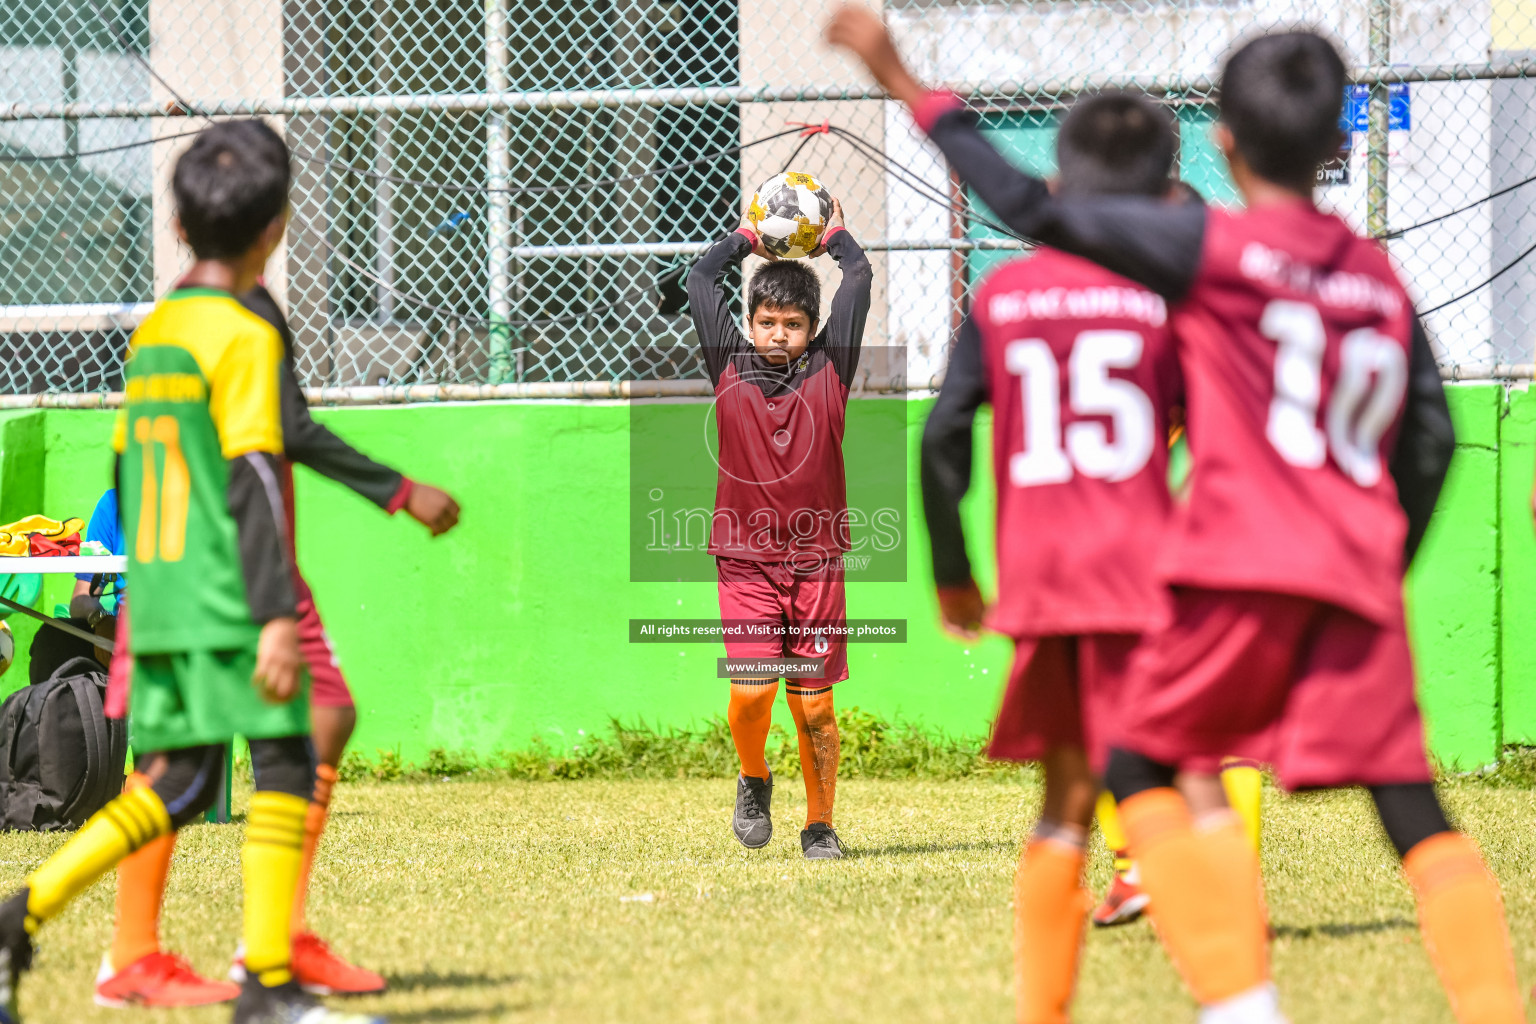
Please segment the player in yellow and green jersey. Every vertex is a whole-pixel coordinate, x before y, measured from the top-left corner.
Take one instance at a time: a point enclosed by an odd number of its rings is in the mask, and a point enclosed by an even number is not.
[[[128,854],[192,820],[213,803],[228,743],[239,734],[249,741],[255,778],[243,848],[245,981],[234,1011],[235,1024],[363,1024],[376,1019],[328,1012],[302,991],[290,972],[290,921],[314,776],[309,745],[308,682],[300,667],[292,577],[278,475],[283,446],[279,406],[280,336],[271,325],[242,307],[236,296],[253,285],[286,228],[289,155],[280,137],[258,120],[220,123],[202,132],[178,161],[172,179],[180,234],[196,258],[178,288],[158,304],[132,337],[125,375],[125,403],[114,435],[117,481],[134,596],[130,738],[149,785],[128,790],[101,810],[0,908],[0,1024],[18,1022],[17,981],[32,959],[31,935]]]

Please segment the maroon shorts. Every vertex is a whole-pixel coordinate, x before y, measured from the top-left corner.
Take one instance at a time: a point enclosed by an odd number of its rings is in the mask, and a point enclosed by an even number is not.
[[[846,625],[846,604],[843,566],[840,560],[825,561],[814,569],[797,571],[785,562],[758,562],[717,556],[718,587],[722,621],[757,622],[784,627],[785,633],[760,639],[726,639],[726,654],[731,659],[770,659],[788,657],[824,659],[821,677],[795,679],[796,684],[829,685],[848,678],[846,636],[835,631],[819,632],[817,627]]]
[[[1289,789],[1422,782],[1431,780],[1421,716],[1415,698],[1413,664],[1401,611],[1390,625],[1377,624],[1339,607],[1305,598],[1279,594],[1176,588],[1171,624],[1149,637],[1134,659],[1122,711],[1117,718],[1114,743],[1166,764],[1194,770],[1214,770],[1226,754],[1268,763]]]
[[[1013,664],[987,752],[992,759],[1026,761],[1040,759],[1050,749],[1066,746],[1084,747],[1096,772],[1103,773],[1114,715],[1121,706],[1122,693],[1139,636],[1119,634],[1072,635],[1017,638]]]
[[[297,628],[300,651],[312,678],[311,705],[323,707],[354,708],[355,704],[314,602],[312,593],[306,581],[296,573],[295,582],[297,605]]]
[[[312,593],[305,580],[296,574],[297,628],[300,651],[311,676],[311,704],[315,706],[350,708],[355,705],[314,603]],[[119,613],[104,713],[111,718],[126,718],[132,664],[129,637],[128,611],[126,602]]]

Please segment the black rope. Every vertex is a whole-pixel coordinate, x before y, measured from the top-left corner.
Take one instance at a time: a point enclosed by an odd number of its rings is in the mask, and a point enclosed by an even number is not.
[[[1450,212],[1402,228],[1394,229],[1373,237],[1383,241],[1398,238],[1407,233],[1439,222],[1468,211],[1536,181],[1536,176],[1531,176]]]
[[[558,325],[577,322],[637,303],[672,278],[689,269],[694,261],[675,265],[655,277],[650,285],[626,293],[613,302],[578,312],[555,317],[494,319],[441,306],[390,284],[339,250],[323,236],[318,239],[324,249],[356,273],[382,288],[393,296],[422,309],[468,324],[514,328]],[[305,234],[317,234],[299,220],[290,221],[290,226],[297,224]]]
[[[859,136],[845,129],[833,125],[830,130],[850,143],[854,148],[868,159],[874,160],[920,196],[945,208],[968,222],[975,222],[1016,240],[1031,245],[1035,243],[1021,234],[1002,224],[981,215],[964,204],[956,204],[946,195],[935,189],[909,168],[893,160],[881,150]]]
[[[1536,243],[1522,253],[1488,278],[1467,291],[1432,308],[1421,312],[1421,316],[1432,314],[1461,301],[1489,286],[1536,252]]]
[[[156,138],[151,138],[113,146],[71,153],[49,154],[15,153],[0,153],[0,163],[10,162],[15,163],[49,162],[70,160],[128,150],[194,136],[201,133],[202,129]]]
[[[780,172],[782,174],[788,172],[800,154],[816,135],[822,133],[816,132],[817,133],[806,134],[789,156]],[[795,128],[789,131],[797,131],[802,129]]]
[[[512,195],[541,194],[588,189],[620,185],[698,166],[795,133],[800,129],[792,128],[753,141],[717,151],[695,159],[618,177],[563,184],[501,188],[473,185],[455,185],[388,174],[353,165],[342,163],[331,158],[314,156],[295,149],[294,156],[303,161],[339,169],[362,177],[429,190],[463,193],[503,194]]]

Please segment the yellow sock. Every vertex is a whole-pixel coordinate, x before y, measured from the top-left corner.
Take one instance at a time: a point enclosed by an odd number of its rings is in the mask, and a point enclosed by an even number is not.
[[[79,832],[28,877],[27,926],[30,931],[55,915],[76,896],[134,851],[172,831],[170,817],[161,799],[147,786],[126,791],[93,815]]]
[[[252,795],[242,855],[244,890],[244,919],[245,961],[248,972],[267,987],[284,984],[292,978],[289,968],[291,951],[290,930],[295,895],[300,873],[309,800],[289,794],[266,791]]]
[[[1114,871],[1123,874],[1130,870],[1134,863],[1127,854],[1127,842],[1113,795],[1107,789],[1099,794],[1096,806],[1096,815],[1105,844],[1114,857]]]
[[[1221,779],[1229,804],[1242,820],[1248,838],[1256,853],[1260,849],[1262,774],[1259,768],[1238,762],[1225,765],[1221,772]]]

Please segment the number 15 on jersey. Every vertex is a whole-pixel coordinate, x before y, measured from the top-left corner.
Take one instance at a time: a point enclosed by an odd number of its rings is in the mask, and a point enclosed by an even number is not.
[[[1009,478],[1014,487],[1030,487],[1069,482],[1077,472],[1091,478],[1116,482],[1131,478],[1147,466],[1155,445],[1155,417],[1152,403],[1144,391],[1131,381],[1110,376],[1110,369],[1133,370],[1143,357],[1144,339],[1138,332],[1123,330],[1088,330],[1076,335],[1068,360],[1068,403],[1073,419],[1064,424],[1061,406],[1061,368],[1049,343],[1038,338],[1009,342],[1004,351],[1005,368],[1020,381],[1023,415],[1022,447],[1009,457]]]

